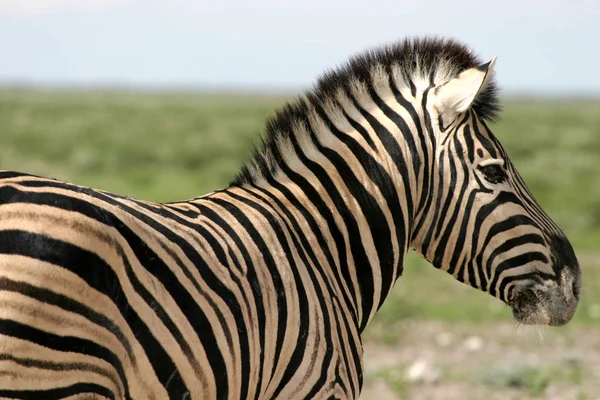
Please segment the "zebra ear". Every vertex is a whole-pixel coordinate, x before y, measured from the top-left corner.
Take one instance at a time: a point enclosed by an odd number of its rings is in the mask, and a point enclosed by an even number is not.
[[[497,57],[495,57],[487,63],[474,68],[467,69],[461,73],[455,78],[435,88],[435,93],[437,97],[438,110],[442,115],[453,116],[464,112],[469,109],[479,92],[491,81],[493,74],[493,68]]]

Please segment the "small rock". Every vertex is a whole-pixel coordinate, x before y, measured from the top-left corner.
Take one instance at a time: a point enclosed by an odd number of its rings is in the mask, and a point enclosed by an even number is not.
[[[419,359],[410,365],[407,370],[405,376],[406,380],[412,382],[429,383],[433,383],[437,382],[440,378],[440,371],[432,365],[427,361],[423,359]]]
[[[473,352],[481,350],[483,347],[484,343],[482,338],[477,336],[472,336],[467,338],[464,342],[464,346],[467,351]]]
[[[443,333],[438,334],[435,339],[437,344],[441,347],[446,347],[452,344],[454,338],[452,334],[447,332],[443,332]]]

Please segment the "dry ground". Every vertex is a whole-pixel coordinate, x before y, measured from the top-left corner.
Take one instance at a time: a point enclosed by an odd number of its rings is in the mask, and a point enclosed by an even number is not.
[[[397,329],[399,340],[394,346],[366,342],[365,347],[365,384],[361,399],[389,400],[400,399],[438,400],[469,399],[552,399],[569,400],[600,399],[600,329],[593,326],[577,325],[560,328],[538,328],[519,326],[509,323],[482,324],[448,323],[425,321],[406,321],[398,324]]]

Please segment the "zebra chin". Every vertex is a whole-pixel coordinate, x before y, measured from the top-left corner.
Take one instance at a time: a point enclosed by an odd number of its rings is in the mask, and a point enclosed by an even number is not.
[[[525,285],[516,289],[512,298],[509,304],[511,306],[514,318],[520,323],[527,325],[535,325],[560,326],[564,325],[572,319],[577,309],[580,295],[581,276],[578,268],[574,270],[565,268],[558,279],[554,280],[547,280],[537,283]]]

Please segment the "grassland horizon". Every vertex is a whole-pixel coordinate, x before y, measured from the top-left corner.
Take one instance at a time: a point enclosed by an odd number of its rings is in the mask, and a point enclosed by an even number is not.
[[[193,198],[223,187],[232,179],[260,137],[266,118],[294,96],[220,93],[158,93],[107,91],[0,90],[0,125],[2,129],[0,152],[0,168],[50,177],[146,200],[167,202]],[[513,99],[505,101],[501,119],[490,127],[499,139],[540,204],[568,235],[581,259],[584,270],[584,292],[582,306],[574,321],[584,323],[600,323],[600,317],[587,311],[600,303],[600,285],[596,284],[600,262],[600,185],[594,185],[600,175],[600,100]],[[493,298],[454,281],[451,277],[437,271],[412,253],[406,263],[405,275],[376,317],[371,336],[385,340],[389,330],[379,329],[409,318],[482,322],[511,320],[510,310]]]

